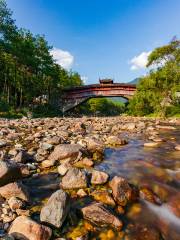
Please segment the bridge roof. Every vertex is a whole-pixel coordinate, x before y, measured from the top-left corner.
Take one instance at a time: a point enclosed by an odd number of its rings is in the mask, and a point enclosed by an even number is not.
[[[69,88],[65,88],[64,91],[67,91],[80,90],[92,88],[106,88],[123,87],[132,88],[136,88],[136,84],[120,83],[114,83],[110,84],[95,84],[80,86],[73,87]]]

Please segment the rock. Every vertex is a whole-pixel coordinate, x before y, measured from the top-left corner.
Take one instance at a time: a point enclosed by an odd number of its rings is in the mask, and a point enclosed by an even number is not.
[[[65,160],[69,162],[73,163],[78,160],[79,160],[82,154],[80,151],[82,148],[82,146],[78,144],[59,144],[61,145],[57,145],[54,150],[50,155],[48,159],[52,161],[58,161]]]
[[[87,194],[83,189],[79,189],[77,192],[77,194],[79,197],[83,197],[87,196]]]
[[[19,179],[23,176],[21,174],[20,168],[19,166],[11,161],[4,161],[0,160],[0,186],[2,186],[9,183]]]
[[[131,131],[135,129],[136,128],[136,124],[134,123],[126,123],[125,125],[125,129]]]
[[[85,139],[87,143],[87,148],[90,152],[94,152],[98,151],[99,152],[103,152],[104,148],[104,144],[103,143],[96,139],[91,138],[87,138]]]
[[[128,143],[127,140],[119,138],[120,137],[114,136],[109,136],[106,140],[106,144],[113,146],[115,146],[124,145]]]
[[[48,143],[52,145],[57,145],[61,143],[62,138],[58,136],[53,136],[55,137],[51,137],[51,138],[47,140],[47,144]]]
[[[32,160],[32,156],[29,155],[26,151],[22,150],[15,156],[14,161],[20,163],[27,163],[27,162]]]
[[[157,197],[155,193],[153,193],[153,191],[145,187],[143,188],[141,188],[139,192],[139,195],[141,199],[148,201],[152,203],[162,204],[161,203],[161,202],[159,198]]]
[[[96,190],[91,193],[91,194],[96,201],[99,201],[103,203],[108,205],[115,206],[115,202],[111,196],[111,194],[106,190]]]
[[[144,147],[155,147],[159,145],[158,142],[146,142],[148,143],[144,143]]]
[[[29,196],[28,192],[26,188],[22,183],[18,182],[13,182],[15,183],[10,183],[2,187],[0,187],[0,194],[3,198],[8,199],[10,199],[12,197],[16,197],[28,202],[29,200]]]
[[[66,174],[70,167],[70,164],[66,163],[62,163],[59,167],[58,165],[58,173],[62,176],[64,176]]]
[[[40,148],[42,148],[44,150],[51,150],[53,147],[53,145],[49,143],[44,142],[40,144]]]
[[[180,151],[180,145],[176,145],[175,148],[175,150]]]
[[[75,168],[70,168],[66,174],[62,179],[61,185],[63,189],[71,189],[86,188],[87,186],[87,181],[85,172],[79,169]]]
[[[52,234],[52,230],[50,228],[40,224],[34,221],[28,217],[24,216],[20,216],[15,219],[10,228],[9,233],[10,234],[17,239],[28,240],[48,240],[50,239]]]
[[[21,200],[15,197],[11,197],[8,201],[9,207],[10,205],[11,210],[14,210],[22,208],[24,206],[24,202]]]
[[[18,216],[25,216],[29,217],[30,215],[30,211],[28,210],[20,209],[16,209],[16,212]]]
[[[86,156],[86,158],[83,158],[82,163],[84,165],[88,167],[92,167],[94,164],[94,163],[90,158],[89,160]]]
[[[103,184],[107,182],[109,177],[107,173],[100,171],[94,170],[92,171],[91,184],[95,184],[95,185],[99,184]]]
[[[154,142],[159,143],[157,142],[161,143],[159,142],[165,142],[165,140],[164,139],[159,137],[156,137],[152,139]]]
[[[3,140],[0,140],[0,148],[5,147],[7,144],[7,142]]]
[[[67,193],[62,190],[59,190],[54,193],[51,196],[48,201],[45,205],[41,210],[40,216],[40,220],[43,222],[48,223],[55,227],[60,228],[64,221],[69,211],[70,206],[69,203],[69,197]]]
[[[101,203],[94,202],[87,206],[83,208],[82,207],[83,218],[87,220],[98,226],[103,227],[109,227],[107,226],[113,227],[118,230],[121,230],[122,226],[122,222],[114,215]]]
[[[13,236],[9,235],[5,235],[5,236],[0,239],[2,240],[15,240]]]
[[[177,129],[173,126],[166,126],[158,125],[155,127],[159,129],[170,130],[174,130]]]
[[[132,190],[128,183],[125,179],[121,177],[115,176],[111,181],[109,184],[112,189],[113,196],[115,200],[119,205],[124,206],[128,203],[127,202],[131,200],[132,196]]]
[[[53,160],[44,160],[44,162],[43,160],[41,164],[42,168],[49,168],[55,166],[56,162]]]

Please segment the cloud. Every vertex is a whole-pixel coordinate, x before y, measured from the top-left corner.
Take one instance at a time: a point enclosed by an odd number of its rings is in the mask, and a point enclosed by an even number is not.
[[[66,69],[70,69],[72,66],[74,62],[74,57],[70,52],[62,50],[57,48],[53,48],[50,52],[52,55],[57,64],[58,64],[64,68]]]
[[[143,52],[137,56],[136,56],[130,60],[130,64],[132,65],[131,68],[131,70],[137,70],[146,68],[147,63],[148,61],[148,57],[151,53],[151,51],[147,52]]]
[[[88,77],[86,76],[81,76],[81,79],[85,85],[87,83]]]

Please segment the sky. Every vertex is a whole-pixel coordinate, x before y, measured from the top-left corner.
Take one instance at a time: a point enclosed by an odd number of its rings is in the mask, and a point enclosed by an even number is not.
[[[153,49],[167,43],[175,36],[180,37],[180,0],[7,0],[8,7],[13,11],[13,18],[16,19],[16,24],[20,27],[28,29],[35,34],[43,34],[53,48],[51,53],[58,63],[66,69],[79,72],[79,73],[86,84],[97,83],[99,78],[112,78],[116,82],[128,82],[139,76],[146,74],[148,70],[145,66],[147,62],[147,58]]]

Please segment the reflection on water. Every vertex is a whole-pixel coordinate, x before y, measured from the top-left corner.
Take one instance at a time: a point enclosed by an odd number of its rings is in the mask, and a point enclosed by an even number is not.
[[[158,228],[162,235],[167,240],[173,240],[180,239],[180,195],[179,191],[180,183],[180,153],[174,149],[175,144],[180,143],[180,137],[179,130],[175,131],[161,131],[159,136],[166,141],[159,143],[158,147],[148,148],[143,146],[145,139],[138,137],[134,137],[130,140],[128,145],[122,147],[117,149],[106,149],[105,154],[105,159],[97,168],[105,171],[109,173],[111,177],[115,175],[122,176],[129,180],[129,182],[136,185],[140,189],[146,188],[153,192],[160,200],[162,205],[158,207],[157,203],[151,203],[146,201],[140,202],[141,213],[134,219],[130,217],[130,221],[142,222]]]

